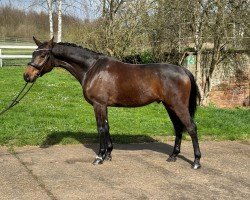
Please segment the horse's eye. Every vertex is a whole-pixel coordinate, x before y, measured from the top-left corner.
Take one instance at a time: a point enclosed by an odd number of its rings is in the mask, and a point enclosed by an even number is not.
[[[45,58],[46,55],[41,55],[41,58]]]

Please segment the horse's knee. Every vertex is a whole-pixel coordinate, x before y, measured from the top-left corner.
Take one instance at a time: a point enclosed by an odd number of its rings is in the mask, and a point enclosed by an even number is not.
[[[99,128],[98,126],[98,131],[99,135],[104,135],[105,133],[105,128],[101,126]]]
[[[101,135],[105,135],[109,132],[109,128],[107,124],[100,126],[98,126],[98,133]]]

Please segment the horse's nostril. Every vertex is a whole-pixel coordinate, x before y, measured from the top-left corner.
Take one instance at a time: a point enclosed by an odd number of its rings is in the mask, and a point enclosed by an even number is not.
[[[25,81],[28,82],[30,81],[30,79],[29,75],[24,73],[23,76]]]

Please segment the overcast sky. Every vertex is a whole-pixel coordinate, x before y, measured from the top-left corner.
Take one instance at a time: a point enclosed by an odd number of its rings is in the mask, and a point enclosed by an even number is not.
[[[84,1],[82,0],[77,1],[71,0],[63,0],[63,12],[66,14],[72,15],[77,17],[81,19],[94,19],[99,17],[100,15],[99,2],[101,1],[97,0]],[[38,12],[42,12],[40,11],[46,12],[46,4],[42,5],[40,4],[39,6],[39,2],[43,2],[40,0],[0,0],[0,6],[8,5],[12,5],[13,7],[18,8],[27,12],[31,11],[32,10]],[[85,2],[86,3],[81,3],[81,2]],[[54,4],[54,8],[55,10],[55,6]]]

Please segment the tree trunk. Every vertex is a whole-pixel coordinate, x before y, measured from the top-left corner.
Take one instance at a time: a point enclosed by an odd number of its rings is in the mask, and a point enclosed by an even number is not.
[[[58,0],[58,29],[57,42],[61,42],[62,38],[62,0]]]
[[[202,50],[203,42],[202,37],[203,31],[202,27],[204,22],[204,11],[205,10],[201,11],[200,3],[197,1],[195,4],[195,11],[193,16],[194,30],[194,39],[196,55],[196,71],[195,76],[199,92],[200,96],[200,102],[198,102],[202,105],[204,105],[206,100],[206,96],[204,92],[203,83],[203,76],[201,63],[202,57]]]
[[[53,15],[52,4],[52,0],[47,0],[48,11],[49,19],[50,34],[50,38],[52,38],[54,34],[53,27]]]
[[[204,93],[204,91],[202,85],[203,85],[202,82],[203,78],[202,77],[202,73],[201,69],[202,71],[201,64],[201,51],[197,51],[196,58],[196,71],[195,75],[198,88],[200,95],[200,103],[201,105],[205,104],[205,98],[206,100]]]
[[[216,19],[214,27],[214,35],[213,42],[214,46],[212,52],[212,56],[210,66],[208,72],[206,76],[206,81],[204,87],[204,94],[207,98],[212,88],[212,81],[214,73],[215,70],[218,64],[221,57],[221,45],[223,38],[224,34],[224,6],[222,2],[218,1],[216,3],[218,7],[218,10],[216,14]]]
[[[102,0],[102,17],[105,18],[106,16],[106,0]]]

